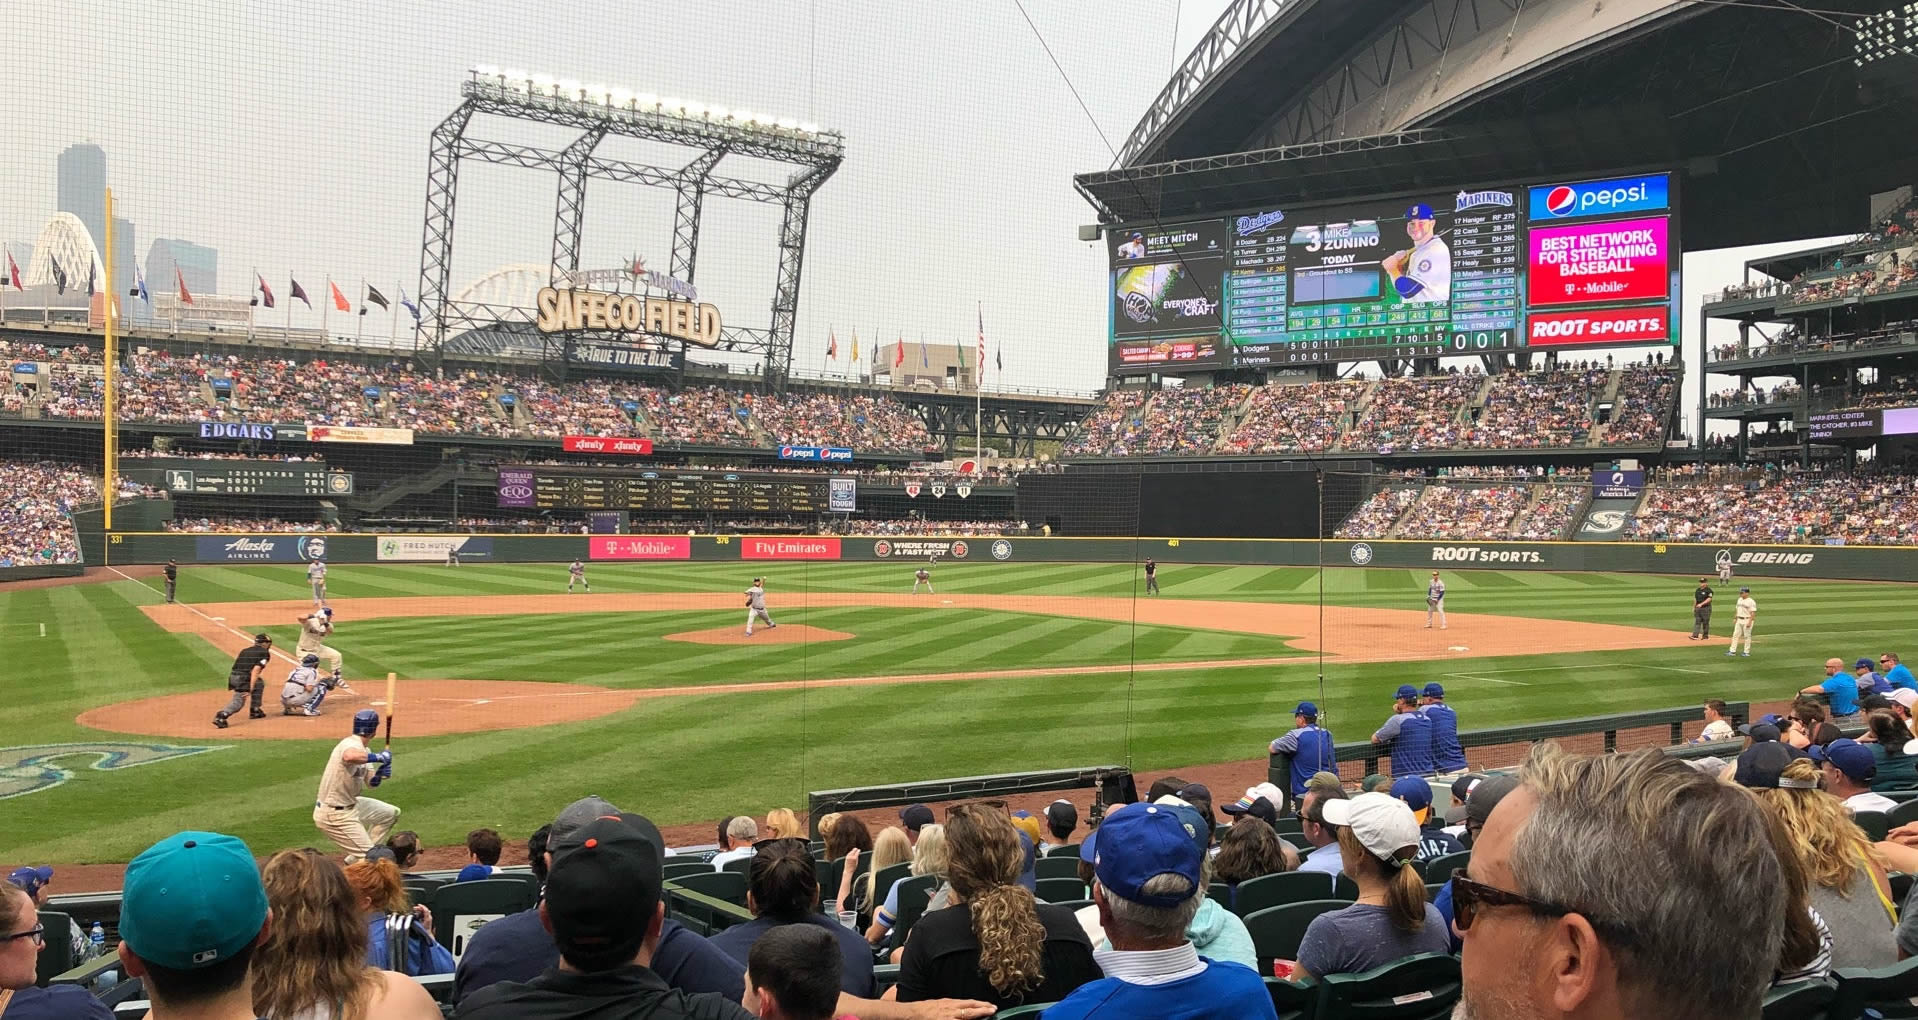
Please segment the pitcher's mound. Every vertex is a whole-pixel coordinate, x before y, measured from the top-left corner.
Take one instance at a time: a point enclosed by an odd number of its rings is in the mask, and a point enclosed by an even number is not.
[[[849,640],[855,638],[854,634],[800,624],[783,624],[775,628],[757,627],[751,636],[747,636],[742,628],[724,627],[698,631],[682,632],[665,635],[664,640],[703,644],[729,645],[744,644],[793,644]]]
[[[596,718],[631,706],[638,698],[638,691],[559,683],[430,679],[407,679],[397,683],[394,729],[396,736],[424,736],[539,726]],[[213,712],[223,706],[228,692],[218,689],[142,699],[96,707],[80,714],[76,721],[84,726],[106,731],[225,742],[242,739],[306,739],[336,741],[351,732],[351,718],[359,709],[372,708],[386,716],[386,683],[382,678],[353,681],[354,693],[338,692],[326,698],[319,717],[284,716],[274,703],[265,719],[249,719],[244,711],[232,717],[224,730],[212,726]],[[278,682],[269,684],[269,699],[279,691]]]

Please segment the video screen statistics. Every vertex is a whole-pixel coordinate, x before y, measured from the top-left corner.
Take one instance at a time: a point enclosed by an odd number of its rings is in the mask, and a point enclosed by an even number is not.
[[[1470,186],[1435,193],[1326,205],[1250,210],[1227,217],[1119,228],[1108,233],[1110,264],[1110,370],[1169,372],[1549,348],[1581,348],[1672,343],[1679,284],[1672,248],[1676,211],[1670,174],[1657,173],[1583,181]]]

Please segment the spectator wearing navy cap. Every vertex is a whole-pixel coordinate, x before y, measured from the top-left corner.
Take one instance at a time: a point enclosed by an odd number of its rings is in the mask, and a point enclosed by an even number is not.
[[[1197,813],[1174,805],[1134,805],[1109,814],[1083,850],[1094,864],[1093,901],[1111,947],[1095,953],[1105,977],[1087,983],[1044,1013],[1049,1020],[1122,1019],[1143,1017],[1218,1018],[1276,1018],[1276,1011],[1259,975],[1250,966],[1204,958],[1187,936],[1188,927],[1208,900],[1203,877],[1205,855],[1191,830]]]
[[[254,1016],[250,967],[255,952],[273,929],[265,889],[250,849],[237,838],[212,833],[187,831],[165,838],[137,856],[126,869],[121,900],[119,957],[127,975],[144,980],[153,1020],[190,1016],[204,1020],[251,1020]]]
[[[1448,935],[1443,919],[1426,898],[1424,880],[1412,865],[1422,836],[1413,812],[1405,803],[1385,794],[1367,793],[1347,800],[1327,802],[1324,811],[1328,823],[1338,826],[1339,847],[1348,873],[1360,887],[1357,904],[1316,917],[1302,936],[1294,976],[1322,976],[1366,971],[1418,953],[1448,951]]]
[[[1840,800],[1849,812],[1869,811],[1890,812],[1896,805],[1896,801],[1870,790],[1870,784],[1877,772],[1876,761],[1869,747],[1848,738],[1841,738],[1821,747],[1813,745],[1809,750],[1809,758],[1820,765],[1824,790]]]
[[[1448,781],[1466,773],[1469,767],[1464,754],[1459,736],[1458,718],[1455,710],[1445,702],[1445,692],[1441,684],[1435,681],[1426,684],[1422,690],[1421,704],[1425,715],[1432,721],[1434,734],[1434,753],[1437,778]]]
[[[1289,769],[1289,799],[1294,802],[1305,793],[1307,782],[1313,774],[1322,771],[1337,772],[1333,734],[1318,725],[1319,709],[1314,703],[1305,700],[1297,705],[1294,716],[1295,728],[1270,743],[1268,752],[1286,759]],[[1276,805],[1283,810],[1290,805]]]
[[[54,869],[49,866],[22,866],[9,873],[7,881],[27,893],[37,908],[45,908],[48,894],[48,888],[54,877]],[[76,919],[70,916],[67,935],[73,958],[78,961],[86,958],[92,954],[91,941]],[[53,937],[58,938],[60,933],[53,933]]]
[[[45,947],[45,931],[37,922],[36,909],[31,897],[17,886],[0,884],[0,1014],[11,1020],[112,1020],[112,1011],[80,985],[54,985],[43,988],[35,987],[38,955]]]
[[[906,831],[911,841],[916,845],[921,831],[926,825],[934,823],[936,819],[932,809],[924,804],[912,804],[901,810],[900,814],[901,824]]]
[[[1420,696],[1418,689],[1409,684],[1398,686],[1395,694],[1394,713],[1372,737],[1373,743],[1389,751],[1391,762],[1391,772],[1394,777],[1411,776],[1431,776],[1436,770],[1434,731],[1433,723],[1419,704]]]
[[[1404,777],[1393,781],[1391,796],[1407,805],[1420,827],[1418,846],[1413,860],[1421,865],[1442,855],[1464,851],[1465,847],[1458,839],[1443,831],[1443,820],[1432,808],[1433,797],[1431,784],[1421,777]]]
[[[1873,659],[1862,657],[1854,661],[1853,674],[1857,682],[1860,699],[1869,694],[1889,695],[1893,689],[1891,684],[1881,675],[1875,671]]]

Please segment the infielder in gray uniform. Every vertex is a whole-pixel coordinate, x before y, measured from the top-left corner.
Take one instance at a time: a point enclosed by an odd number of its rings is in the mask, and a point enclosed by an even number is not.
[[[313,601],[316,607],[324,607],[326,600],[326,580],[327,568],[324,562],[314,558],[310,563],[307,569],[307,578],[311,588]]]
[[[768,628],[776,628],[777,624],[772,620],[765,607],[765,593],[762,578],[754,577],[751,586],[744,593],[746,597],[748,611],[746,619],[745,634],[750,637],[753,632],[753,625],[756,619],[763,619]]]
[[[1431,629],[1435,613],[1440,630],[1447,629],[1444,605],[1445,586],[1438,571],[1433,571],[1428,585],[1427,604],[1427,618],[1426,629]]]

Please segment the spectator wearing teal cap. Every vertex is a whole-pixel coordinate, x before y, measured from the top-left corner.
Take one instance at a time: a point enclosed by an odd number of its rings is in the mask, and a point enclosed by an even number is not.
[[[254,951],[269,935],[272,924],[265,891],[251,852],[238,838],[208,832],[187,831],[165,838],[137,856],[127,867],[121,903],[119,956],[128,975],[144,979],[154,1020],[190,1015],[205,1020],[251,1020],[254,1016],[250,967]]]

